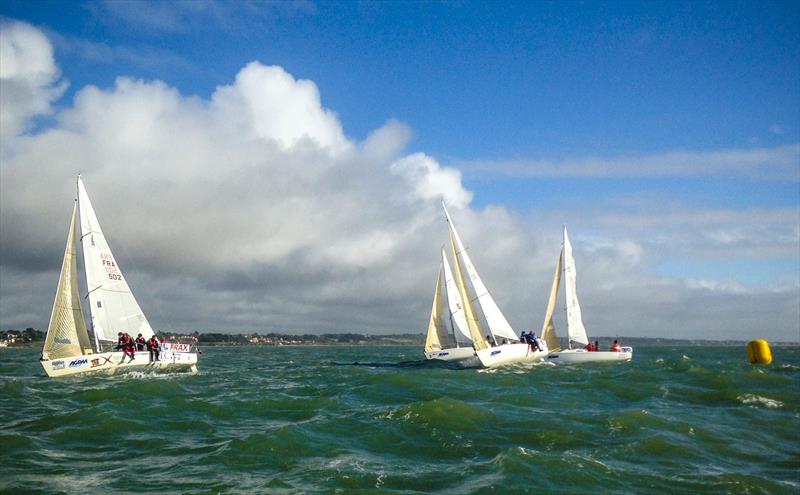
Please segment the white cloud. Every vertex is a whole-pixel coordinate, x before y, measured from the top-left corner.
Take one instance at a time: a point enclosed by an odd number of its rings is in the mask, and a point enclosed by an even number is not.
[[[219,121],[228,123],[233,132],[247,132],[249,137],[274,140],[285,149],[294,146],[304,139],[312,140],[319,147],[334,154],[349,151],[351,144],[346,140],[335,113],[321,106],[319,91],[312,81],[295,79],[279,66],[264,66],[257,62],[252,62],[239,72],[234,85],[217,88],[213,96],[213,108],[218,114]]]
[[[113,88],[83,87],[71,106],[56,113],[54,126],[25,136],[3,135],[11,150],[0,164],[0,327],[45,326],[60,264],[76,174],[82,172],[107,237],[142,306],[157,328],[238,331],[342,331],[421,332],[426,327],[440,247],[448,238],[439,202],[445,200],[487,285],[517,330],[540,327],[560,239],[563,211],[537,210],[524,215],[499,206],[471,209],[472,192],[464,187],[459,170],[443,166],[427,154],[405,152],[412,132],[402,123],[389,121],[361,143],[348,139],[334,112],[324,107],[316,84],[254,61],[240,71],[232,83],[218,87],[210,100],[186,96],[162,82],[119,78]],[[590,207],[574,211],[570,231],[578,260],[587,324],[596,334],[746,337],[754,320],[769,322],[772,335],[792,339],[797,316],[798,283],[781,290],[749,292],[746,297],[711,279],[701,283],[654,276],[647,270],[667,253],[685,255],[722,249],[734,256],[780,256],[798,245],[797,217],[789,210],[750,211],[667,209],[658,203],[627,214]],[[29,108],[48,109],[55,69],[39,82]],[[35,35],[19,54],[21,66],[49,51]],[[15,112],[19,128],[40,110]],[[2,94],[11,82],[3,77]]]
[[[7,143],[15,136],[24,131],[31,118],[36,116],[49,114],[51,110],[50,104],[62,94],[66,87],[64,83],[56,85],[59,75],[59,71],[54,61],[52,46],[42,32],[26,23],[18,22],[2,22],[0,26],[0,80],[3,90],[0,94],[0,142]]]
[[[600,178],[607,177],[633,178],[648,177],[652,178],[714,176],[800,181],[800,143],[766,148],[733,149],[709,151],[673,151],[649,155],[612,157],[581,157],[558,160],[541,159],[476,160],[459,162],[458,166],[466,172],[481,177],[542,178],[563,177]]]
[[[472,193],[463,188],[461,181],[461,174],[457,169],[441,167],[435,160],[423,153],[416,153],[395,161],[391,166],[393,172],[404,177],[412,186],[417,196],[423,199],[441,199],[447,204],[457,208],[465,208],[472,199]]]
[[[786,130],[785,127],[779,124],[773,124],[768,129],[770,133],[777,135],[781,135],[785,134]]]

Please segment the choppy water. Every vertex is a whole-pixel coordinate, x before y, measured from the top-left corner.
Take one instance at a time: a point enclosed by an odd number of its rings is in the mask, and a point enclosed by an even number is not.
[[[547,365],[490,372],[454,369],[420,361],[419,349],[404,347],[365,348],[360,347],[222,347],[205,349],[198,375],[137,375],[58,380],[47,379],[37,363],[37,349],[0,349],[0,493],[453,493],[732,493],[800,493],[800,348],[772,348],[777,362],[767,367],[748,366],[744,348],[637,348],[634,363],[561,368]]]

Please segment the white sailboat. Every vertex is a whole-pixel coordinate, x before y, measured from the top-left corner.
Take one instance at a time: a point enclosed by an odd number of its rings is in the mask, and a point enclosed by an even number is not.
[[[585,348],[589,343],[588,335],[582,320],[581,310],[577,295],[577,281],[576,266],[571,245],[565,225],[563,233],[563,247],[558,259],[541,335],[552,350],[547,356],[547,362],[562,364],[574,364],[590,362],[608,362],[631,361],[633,352],[632,347],[621,347],[619,351],[590,351]],[[561,350],[553,322],[553,315],[557,300],[562,271],[562,264],[565,289],[566,324],[568,340],[568,348]]]
[[[92,373],[111,374],[126,371],[196,371],[197,353],[191,351],[190,343],[161,343],[159,361],[150,362],[148,352],[138,352],[134,359],[126,358],[122,351],[111,351],[119,332],[126,332],[134,338],[140,333],[147,340],[153,335],[153,331],[140,308],[108,246],[80,176],[77,178],[78,198],[74,205],[60,277],[42,353],[41,364],[48,376],[53,377]],[[83,316],[78,285],[76,238],[78,213],[80,217],[82,247],[91,321],[94,339],[90,339]]]
[[[461,366],[474,366],[479,364],[473,348],[460,295],[455,282],[451,268],[444,251],[442,249],[440,268],[438,275],[424,351],[426,358],[430,360],[451,361],[458,361]]]
[[[544,344],[540,350],[534,350],[526,343],[522,343],[497,305],[478,274],[456,230],[448,211],[443,203],[445,214],[449,227],[450,241],[455,267],[456,281],[462,301],[469,331],[477,357],[483,367],[492,368],[509,364],[542,361],[549,351]],[[483,323],[485,321],[485,335]]]

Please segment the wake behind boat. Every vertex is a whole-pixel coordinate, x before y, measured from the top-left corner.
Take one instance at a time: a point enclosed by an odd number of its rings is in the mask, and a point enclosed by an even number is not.
[[[586,330],[582,320],[581,310],[577,295],[577,280],[576,267],[571,244],[567,232],[566,226],[564,226],[563,237],[563,247],[556,264],[556,268],[541,335],[552,351],[546,358],[548,362],[563,364],[575,364],[591,362],[610,362],[631,361],[633,352],[632,347],[619,347],[615,350],[610,351],[588,350],[595,346],[590,344]],[[553,323],[553,315],[557,300],[562,273],[562,264],[565,283],[565,298],[566,324],[568,340],[568,349],[562,350]],[[573,342],[581,347],[573,348]]]
[[[112,374],[128,371],[196,371],[197,353],[192,351],[190,343],[162,343],[158,345],[160,359],[151,361],[147,352],[141,352],[133,358],[112,349],[120,332],[141,336],[147,341],[155,334],[131,291],[106,241],[80,176],[77,178],[78,198],[74,204],[60,276],[41,359],[41,365],[49,377],[99,373]],[[80,216],[82,249],[89,304],[93,341],[90,337],[83,315],[78,287],[76,238],[78,211]]]

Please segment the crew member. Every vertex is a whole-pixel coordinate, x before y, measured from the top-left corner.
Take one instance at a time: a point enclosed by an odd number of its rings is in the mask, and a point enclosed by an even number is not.
[[[122,361],[124,362],[125,355],[130,356],[130,361],[133,361],[135,358],[135,346],[134,341],[129,334],[125,333],[123,335],[123,356]]]
[[[620,352],[621,350],[619,342],[615,339],[611,347],[611,351],[614,352]]]
[[[144,352],[145,348],[146,341],[140,332],[135,340],[136,348],[137,351]]]
[[[154,333],[147,342],[147,347],[149,351],[150,362],[156,361],[160,361],[159,357],[160,351],[159,349],[160,345]]]

